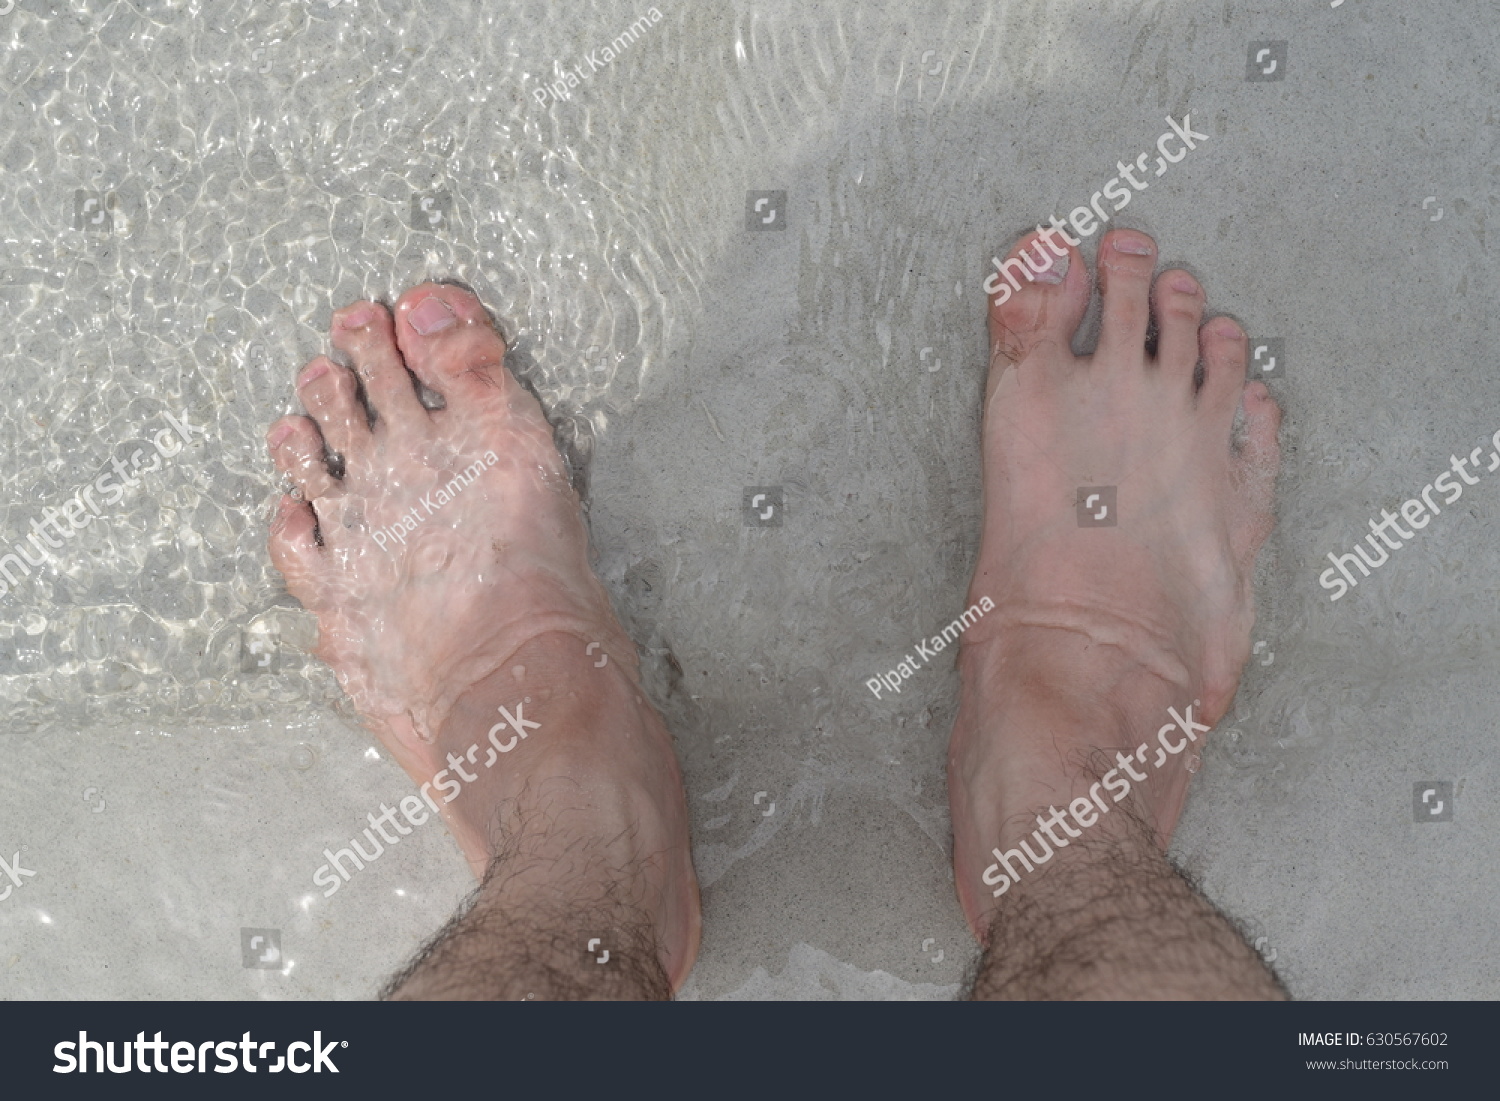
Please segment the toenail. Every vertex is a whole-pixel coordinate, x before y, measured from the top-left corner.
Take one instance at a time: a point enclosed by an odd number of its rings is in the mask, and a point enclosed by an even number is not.
[[[413,329],[422,335],[432,335],[454,324],[456,319],[452,311],[445,302],[436,297],[428,297],[411,311],[407,318]]]
[[[268,447],[273,450],[277,448],[293,431],[293,426],[289,425],[282,425],[276,429],[268,436],[267,441]]]
[[[346,329],[357,329],[368,325],[375,317],[375,310],[370,304],[362,304],[355,307],[340,320],[340,327]]]
[[[1240,339],[1239,327],[1233,320],[1226,317],[1221,317],[1211,322],[1209,328],[1214,335],[1230,339]]]
[[[1032,276],[1037,283],[1056,285],[1063,282],[1069,269],[1070,261],[1068,256],[1050,258],[1050,263],[1047,269]]]
[[[1198,286],[1195,280],[1184,273],[1179,273],[1173,276],[1170,284],[1172,289],[1178,292],[1190,294],[1197,294]]]
[[[1121,235],[1116,237],[1113,242],[1115,250],[1128,255],[1147,256],[1153,255],[1155,249],[1149,242],[1142,239]]]
[[[308,368],[302,375],[299,384],[301,386],[305,386],[322,377],[329,372],[329,364],[325,362],[319,362]]]

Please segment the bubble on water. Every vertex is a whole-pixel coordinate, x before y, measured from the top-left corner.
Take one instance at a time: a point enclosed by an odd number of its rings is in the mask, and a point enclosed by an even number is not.
[[[1202,766],[1200,757],[1196,755],[1192,755],[1187,759],[1186,764],[1187,771],[1192,774],[1198,773]]]
[[[290,761],[293,768],[299,771],[306,771],[313,767],[317,759],[317,754],[307,743],[300,743],[291,750]]]

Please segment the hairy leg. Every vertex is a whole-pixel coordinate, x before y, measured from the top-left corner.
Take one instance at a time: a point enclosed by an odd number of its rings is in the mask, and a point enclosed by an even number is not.
[[[393,1000],[667,1000],[673,991],[661,964],[649,915],[622,902],[612,883],[601,884],[592,898],[576,892],[567,900],[539,895],[527,882],[498,867],[474,894],[468,906],[445,926],[412,964],[392,980],[381,996]],[[577,877],[578,868],[552,869],[560,877]],[[585,947],[596,940],[599,946],[591,953]],[[538,858],[541,865],[554,858]],[[526,859],[519,850],[514,859]]]
[[[1018,897],[995,922],[971,992],[975,1000],[1153,999],[1172,1000],[1259,1000],[1285,998],[1285,992],[1226,917],[1189,885],[1153,844],[1113,846],[1095,841],[1038,880],[1035,890]]]
[[[971,995],[975,1000],[1180,999],[1229,1000],[1285,998],[1285,990],[1233,925],[1169,862],[1150,816],[1149,790],[1142,798],[1133,793],[1090,826],[1071,839],[1062,830],[1053,830],[1065,844],[1031,874],[1012,857],[1021,879],[1006,891],[989,924]],[[1016,706],[1011,718],[1037,729],[1053,723],[1061,738],[1076,738],[1081,728],[1097,736],[1120,719],[1102,708],[1085,717],[1075,700],[1040,697]],[[1085,794],[1116,760],[1096,754],[1079,768],[1075,789]],[[1156,735],[1154,731],[1120,730],[1100,742],[1133,746]]]
[[[669,940],[696,938],[696,913],[681,914],[677,900],[691,873],[671,807],[662,810],[656,793],[616,763],[628,746],[667,741],[664,729],[629,677],[609,663],[598,669],[575,638],[558,635],[541,638],[519,651],[514,662],[525,667],[530,700],[523,713],[537,727],[509,753],[505,772],[483,773],[484,753],[468,770],[479,777],[452,802],[452,815],[475,831],[490,859],[479,887],[467,905],[387,988],[386,996],[400,999],[667,999],[689,963]],[[499,702],[514,694],[515,679],[508,669],[460,699],[441,737],[447,745],[491,744],[486,735]],[[515,738],[507,729],[500,745]]]

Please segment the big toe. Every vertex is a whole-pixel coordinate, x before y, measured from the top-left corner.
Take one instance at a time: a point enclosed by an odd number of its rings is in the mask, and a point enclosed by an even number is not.
[[[1018,365],[1040,346],[1053,345],[1070,357],[1071,337],[1080,324],[1089,300],[1088,273],[1079,251],[1052,235],[1056,248],[1051,250],[1036,232],[1024,236],[983,286],[990,299],[991,366]]]
[[[451,404],[491,406],[504,403],[515,383],[504,366],[506,344],[477,297],[465,289],[450,284],[424,283],[405,292],[395,306],[396,339],[406,365],[425,385],[443,395]]]

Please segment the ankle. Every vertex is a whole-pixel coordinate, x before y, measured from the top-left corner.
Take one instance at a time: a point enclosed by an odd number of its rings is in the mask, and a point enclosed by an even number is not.
[[[1049,629],[1032,629],[963,648],[958,659],[961,681],[960,723],[972,726],[979,737],[965,740],[979,753],[999,752],[1008,759],[1007,790],[1034,790],[1041,805],[1063,798],[1066,791],[1087,787],[1111,769],[1130,771],[1115,754],[1131,754],[1144,744],[1150,754],[1158,733],[1173,711],[1193,704],[1195,699],[1185,679],[1164,674],[1163,663],[1145,664],[1107,646],[1098,646],[1079,633]],[[1007,814],[1026,810],[1025,804],[1006,807]]]
[[[962,865],[978,882],[960,891],[976,905],[970,916],[1003,903],[1010,892],[1025,893],[1044,871],[1080,860],[1098,847],[1165,849],[1182,806],[1193,768],[1185,763],[1198,751],[1207,726],[1185,688],[1106,647],[1091,647],[1085,637],[1070,632],[1034,631],[964,648],[960,658],[963,694],[950,763],[950,789],[958,814],[976,829],[955,843]]]
[[[972,686],[1000,698],[1057,706],[1097,716],[1155,714],[1162,702],[1191,698],[1193,678],[1188,666],[1158,639],[1152,646],[1131,645],[1107,632],[1067,626],[1017,625],[983,642],[963,641],[958,662],[966,691]]]
[[[635,682],[633,667],[624,667],[625,656],[594,648],[570,633],[550,632],[526,642],[496,671],[473,685],[456,700],[433,751],[438,767],[450,773],[433,781],[452,805],[449,821],[477,876],[486,875],[505,837],[538,834],[538,822],[553,838],[584,837],[654,819],[655,799],[629,766],[633,758],[610,754],[602,749],[616,739],[670,738]]]
[[[626,639],[616,638],[604,643],[586,642],[571,632],[550,631],[532,638],[512,653],[502,665],[464,691],[456,700],[439,742],[469,745],[477,735],[481,740],[498,720],[509,726],[501,709],[525,708],[527,722],[523,738],[535,737],[537,729],[531,722],[542,722],[553,731],[640,728],[656,715],[638,686],[636,655]],[[498,732],[502,743],[509,740],[506,730]]]

